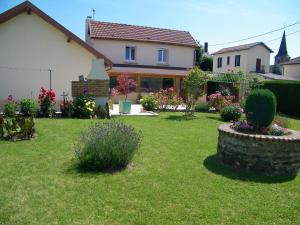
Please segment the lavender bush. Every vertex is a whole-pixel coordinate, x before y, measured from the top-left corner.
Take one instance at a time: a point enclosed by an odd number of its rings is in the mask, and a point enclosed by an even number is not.
[[[124,123],[111,120],[112,121],[99,122],[92,125],[88,128],[88,130],[82,133],[78,141],[74,146],[75,150],[75,156],[77,160],[80,167],[91,170],[113,170],[125,167],[132,159],[135,153],[138,149],[141,141],[141,132],[136,131],[132,126],[126,125]]]

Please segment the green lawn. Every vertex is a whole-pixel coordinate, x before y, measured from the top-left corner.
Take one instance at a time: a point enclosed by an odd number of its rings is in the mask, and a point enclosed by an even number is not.
[[[122,117],[126,123],[131,124],[143,132],[143,141],[139,152],[134,158],[132,165],[125,170],[113,174],[105,173],[83,173],[74,168],[73,144],[80,132],[90,124],[92,120],[54,119],[37,119],[37,126],[38,136],[35,140],[19,142],[0,142],[0,224],[24,225],[59,224],[106,224],[110,225],[119,224],[148,224],[155,225],[180,224],[184,225],[201,224],[243,224],[247,225],[300,224],[300,175],[293,179],[274,179],[259,177],[249,174],[238,173],[217,164],[213,156],[216,152],[217,139],[218,115],[200,113],[194,120],[182,120],[181,113],[161,113],[159,117]],[[291,128],[300,130],[300,120],[291,119]]]

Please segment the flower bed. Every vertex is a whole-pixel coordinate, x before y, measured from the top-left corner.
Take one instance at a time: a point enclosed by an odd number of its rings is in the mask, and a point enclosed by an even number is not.
[[[255,172],[259,174],[272,176],[277,175],[294,175],[298,173],[300,166],[300,132],[291,130],[288,130],[288,134],[283,136],[276,136],[256,134],[248,134],[236,131],[231,126],[231,124],[222,124],[218,129],[219,133],[217,153],[219,159],[223,164],[236,169]]]

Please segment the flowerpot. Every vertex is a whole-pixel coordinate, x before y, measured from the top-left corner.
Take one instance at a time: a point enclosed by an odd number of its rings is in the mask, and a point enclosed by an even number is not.
[[[119,102],[119,113],[130,114],[131,112],[131,106],[132,102],[128,100],[125,101],[121,100]]]

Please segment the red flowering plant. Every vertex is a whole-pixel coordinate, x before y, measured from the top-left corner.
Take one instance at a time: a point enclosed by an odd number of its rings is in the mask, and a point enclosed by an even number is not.
[[[125,74],[123,74],[117,77],[117,85],[116,90],[117,90],[116,94],[120,94],[125,96],[125,101],[127,100],[128,94],[134,90],[136,86],[136,82],[127,75]]]
[[[155,96],[158,102],[159,108],[161,110],[166,110],[170,108],[176,110],[179,106],[183,104],[183,100],[182,97],[178,96],[175,91],[173,87],[169,87],[171,88],[163,89],[161,88],[159,91]]]
[[[232,101],[234,100],[235,96],[223,96],[220,92],[216,92],[208,96],[209,103],[210,107],[212,107],[216,109],[218,111],[220,111],[223,107],[232,105]]]
[[[54,105],[55,107],[55,99],[56,95],[54,90],[51,89],[49,90],[43,87],[41,87],[40,92],[38,98],[38,102],[40,105],[40,115],[44,117],[52,117],[54,112],[55,112]]]
[[[12,95],[10,95],[7,97],[7,101],[4,105],[4,114],[9,117],[13,117],[14,116],[17,109],[18,105],[14,100]]]

